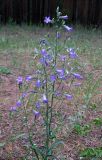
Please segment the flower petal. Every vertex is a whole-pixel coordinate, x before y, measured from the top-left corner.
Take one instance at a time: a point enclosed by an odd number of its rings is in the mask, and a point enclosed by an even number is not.
[[[52,22],[53,21],[49,18],[51,17],[45,17],[44,22],[47,24]]]

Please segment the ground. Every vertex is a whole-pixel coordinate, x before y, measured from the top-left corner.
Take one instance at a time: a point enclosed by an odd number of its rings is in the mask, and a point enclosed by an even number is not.
[[[64,148],[59,151],[58,159],[74,160],[80,160],[80,152],[86,148],[100,148],[102,143],[102,132],[101,130],[102,120],[100,120],[102,116],[102,34],[101,30],[91,29],[86,29],[78,25],[68,39],[68,47],[74,47],[77,51],[84,69],[85,78],[82,83],[84,84],[80,90],[79,88],[79,93],[76,97],[77,106],[73,108],[73,105],[69,103],[71,106],[66,108],[65,106],[58,108],[56,108],[56,112],[60,112],[62,117],[63,114],[62,120],[57,118],[59,122],[55,120],[53,121],[58,125],[62,122],[61,128],[57,134],[58,138],[62,139],[64,142]],[[47,32],[51,33],[53,37],[53,28],[45,28],[33,26],[29,27],[25,26],[20,27],[18,26],[0,26],[0,160],[23,160],[26,152],[28,152],[26,144],[28,144],[27,136],[22,134],[26,131],[22,123],[22,112],[19,116],[18,114],[10,117],[9,113],[10,107],[15,105],[16,102],[19,97],[19,92],[18,87],[16,82],[16,78],[20,75],[24,76],[28,74],[32,73],[33,68],[32,63],[32,56],[34,56],[34,48],[39,47],[39,40],[44,37]],[[78,129],[77,123],[70,119],[74,119],[73,115],[76,113],[84,117],[80,120],[80,125],[83,126],[87,125],[87,129],[82,128]],[[85,96],[89,96],[91,94],[92,97],[88,104],[88,108],[85,108]],[[40,135],[36,142],[41,143]],[[32,122],[32,118],[30,118],[30,123]],[[89,159],[91,160],[91,158],[85,158],[85,160]],[[16,134],[17,140],[14,138]],[[33,128],[34,132],[37,131]],[[85,132],[89,132],[85,134]]]

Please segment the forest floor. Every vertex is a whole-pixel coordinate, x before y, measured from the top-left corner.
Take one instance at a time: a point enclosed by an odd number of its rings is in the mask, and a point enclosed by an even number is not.
[[[78,26],[74,30],[71,34],[68,41],[68,46],[76,49],[78,54],[79,55],[83,65],[86,77],[83,81],[82,87],[79,87],[78,93],[76,96],[77,107],[73,106],[73,103],[68,103],[68,107],[63,106],[59,108],[56,108],[56,112],[60,113],[60,115],[57,115],[57,120],[56,125],[60,125],[58,134],[57,132],[57,137],[64,141],[64,147],[59,149],[59,153],[57,156],[59,160],[80,160],[82,157],[81,152],[84,151],[84,160],[100,160],[102,157],[102,31],[97,29],[88,29]],[[53,35],[53,28],[45,28],[33,26],[29,27],[25,26],[20,27],[18,26],[0,26],[0,160],[27,160],[23,157],[26,157],[29,153],[29,149],[27,149],[28,140],[24,133],[26,133],[26,129],[23,125],[23,117],[22,113],[14,115],[12,119],[9,113],[10,107],[15,105],[19,97],[19,92],[16,80],[19,75],[24,76],[28,75],[33,71],[32,60],[33,62],[32,56],[34,56],[34,49],[39,47],[40,41],[45,35],[48,32]],[[85,101],[85,97],[90,98],[88,105],[86,107]],[[32,129],[36,134],[37,130],[40,133],[40,126],[36,129]],[[38,140],[36,136],[35,137],[38,144],[41,140],[40,134],[39,136]],[[82,119],[78,121],[73,119],[82,117]],[[28,160],[32,159],[28,155]],[[32,124],[32,115],[30,121]]]

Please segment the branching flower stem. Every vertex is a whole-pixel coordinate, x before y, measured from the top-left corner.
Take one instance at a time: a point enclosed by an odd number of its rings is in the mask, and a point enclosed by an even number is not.
[[[54,96],[55,86],[55,82],[54,80],[52,87],[52,95],[51,100],[50,113],[50,118],[49,127],[51,133],[51,129],[52,117],[53,116],[52,113],[53,108]],[[54,66],[56,66],[57,56],[57,52],[58,44],[58,40],[56,36],[56,41],[55,49],[54,54],[55,54],[54,58],[55,56],[54,62]],[[56,35],[57,35],[57,29],[56,31]]]
[[[46,83],[45,86],[46,93],[46,97],[48,101],[46,104],[46,137],[47,135],[46,140],[46,158],[48,157],[49,148],[50,134],[49,121],[49,104],[48,91],[48,85],[47,74],[46,69],[44,64],[44,74]],[[45,159],[45,160],[46,160],[46,159]]]

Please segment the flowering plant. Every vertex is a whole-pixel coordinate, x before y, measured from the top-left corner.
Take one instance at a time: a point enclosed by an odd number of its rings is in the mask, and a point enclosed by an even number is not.
[[[72,31],[72,27],[67,26],[64,22],[68,19],[68,15],[63,16],[58,7],[56,11],[57,15],[55,19],[51,19],[50,17],[45,17],[44,22],[47,24],[52,23],[55,27],[55,37],[53,41],[54,43],[51,42],[47,39],[50,37],[48,37],[40,42],[40,48],[39,50],[35,49],[35,53],[36,55],[33,60],[37,62],[35,66],[34,72],[35,73],[24,78],[20,76],[17,79],[17,83],[22,93],[16,105],[17,106],[11,107],[11,111],[15,111],[19,110],[20,107],[24,108],[24,111],[26,119],[26,124],[28,132],[30,145],[31,148],[34,153],[34,157],[36,160],[40,160],[57,159],[57,157],[54,151],[57,146],[63,144],[63,141],[58,140],[58,139],[54,130],[56,128],[54,123],[55,117],[55,110],[56,106],[60,106],[67,101],[70,101],[74,99],[74,95],[72,93],[69,86],[73,85],[74,86],[76,79],[80,80],[84,77],[78,73],[78,69],[77,65],[74,69],[74,62],[79,58],[77,54],[73,48],[69,48],[62,46],[61,45],[60,41],[61,33],[61,29],[64,28],[68,32]],[[43,127],[43,140],[42,144],[38,144],[34,142],[34,139],[33,134],[35,133],[30,132],[28,121],[28,116],[27,112],[30,105],[31,107],[32,113],[34,117],[34,127],[39,120],[40,124],[40,127]]]

